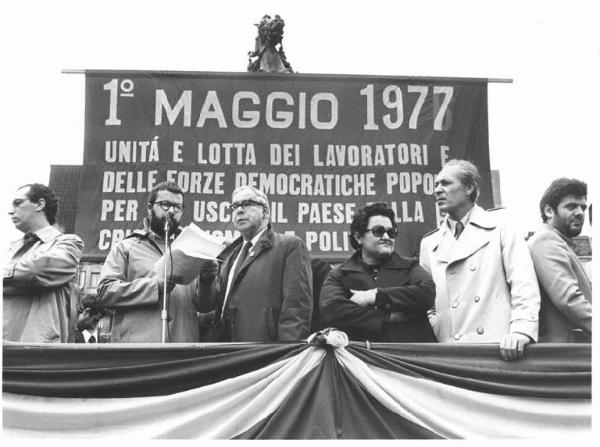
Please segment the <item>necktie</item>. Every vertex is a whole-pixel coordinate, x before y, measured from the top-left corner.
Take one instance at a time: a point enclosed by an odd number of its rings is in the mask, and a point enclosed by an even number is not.
[[[24,235],[23,239],[23,243],[21,247],[13,254],[12,258],[14,259],[20,256],[26,252],[39,240],[38,236],[34,233],[29,232]]]
[[[460,236],[464,229],[464,224],[460,221],[459,220],[456,224],[455,233],[455,237],[457,240]]]
[[[249,252],[252,243],[249,241],[244,243],[239,256],[233,272],[233,276],[229,276],[230,279],[229,284],[223,304],[222,311],[222,318],[226,318],[227,310],[227,306],[230,290],[241,268],[245,261]]]
[[[237,262],[234,273],[233,279],[235,280],[239,272],[247,257],[252,244],[250,241],[247,241],[242,248],[241,253],[237,261]]]
[[[88,339],[88,343],[96,343],[96,339],[94,335],[93,335]]]

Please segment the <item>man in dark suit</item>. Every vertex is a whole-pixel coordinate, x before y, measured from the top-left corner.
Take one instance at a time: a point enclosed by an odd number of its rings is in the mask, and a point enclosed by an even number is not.
[[[98,323],[106,314],[106,310],[99,302],[95,295],[88,294],[83,297],[77,307],[79,314],[77,322],[77,330],[70,335],[69,342],[74,343],[94,343],[98,342]]]
[[[435,286],[430,274],[421,267],[417,259],[401,256],[394,252],[394,239],[398,232],[394,211],[384,203],[375,203],[356,210],[350,229],[350,242],[356,251],[350,259],[329,273],[321,289],[320,304],[321,316],[327,326],[333,326],[348,333],[350,339],[383,342],[436,342],[427,314],[435,299]]]
[[[269,202],[264,192],[249,186],[242,186],[233,192],[230,206],[233,224],[242,235],[229,247],[230,254],[222,268],[212,295],[201,297],[201,312],[215,311],[211,341],[272,342],[296,341],[307,338],[311,320],[312,300],[312,279],[311,264],[306,247],[301,239],[296,236],[274,232],[269,222],[270,216]]]

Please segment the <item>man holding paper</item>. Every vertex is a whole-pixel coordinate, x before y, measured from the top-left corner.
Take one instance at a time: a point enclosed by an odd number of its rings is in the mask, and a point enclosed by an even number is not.
[[[167,342],[199,342],[198,318],[195,304],[199,294],[208,293],[218,270],[217,262],[205,261],[200,269],[198,278],[187,285],[176,284],[172,279],[166,282],[156,265],[163,255],[165,244],[165,223],[168,218],[169,240],[173,240],[181,231],[179,227],[183,209],[183,193],[180,187],[172,182],[162,182],[154,187],[148,197],[147,216],[144,220],[144,229],[135,231],[112,248],[102,268],[98,291],[99,300],[103,306],[113,308],[115,312],[112,328],[111,342],[161,342],[162,334],[161,312],[163,304],[163,294],[165,287],[169,293]]]
[[[227,250],[231,253],[224,264],[219,277],[218,293],[199,297],[205,308],[200,310],[205,312],[214,309],[215,313],[211,341],[258,342],[281,342],[305,339],[309,334],[312,306],[312,278],[311,265],[307,250],[301,239],[296,236],[274,232],[269,222],[270,210],[268,199],[262,191],[249,186],[242,186],[233,192],[230,206],[234,225],[241,235]]]

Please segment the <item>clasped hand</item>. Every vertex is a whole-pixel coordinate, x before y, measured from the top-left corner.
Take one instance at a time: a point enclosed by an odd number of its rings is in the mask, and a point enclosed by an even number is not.
[[[358,290],[350,289],[352,295],[350,298],[350,300],[362,307],[374,305],[376,300],[377,288],[367,290]]]

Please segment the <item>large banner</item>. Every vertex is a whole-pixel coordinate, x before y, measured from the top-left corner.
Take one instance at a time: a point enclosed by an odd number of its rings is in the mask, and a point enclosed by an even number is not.
[[[104,258],[112,245],[138,227],[147,212],[146,197],[154,185],[163,180],[176,181],[185,192],[184,225],[193,222],[208,232],[232,241],[236,236],[228,207],[233,189],[248,184],[263,189],[271,201],[271,220],[277,232],[293,232],[304,240],[311,254],[331,260],[346,258],[352,250],[348,240],[348,228],[356,208],[375,201],[385,201],[394,208],[400,232],[396,243],[398,252],[410,255],[417,254],[421,237],[436,226],[439,218],[433,199],[435,175],[446,160],[461,157],[475,162],[483,176],[480,201],[484,207],[492,205],[487,124],[487,86],[486,81],[462,79],[246,73],[118,72],[87,72],[86,80],[85,148],[75,232],[84,239],[87,257]]]

